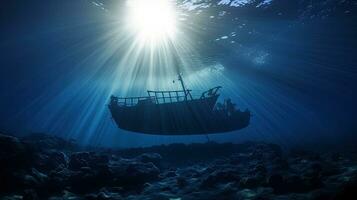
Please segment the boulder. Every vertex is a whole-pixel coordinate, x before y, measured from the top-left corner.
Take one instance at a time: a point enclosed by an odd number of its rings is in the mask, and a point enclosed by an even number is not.
[[[235,170],[218,170],[209,175],[205,178],[203,180],[201,184],[202,189],[203,188],[212,187],[219,183],[238,182],[240,181],[240,178]]]
[[[137,157],[137,160],[144,163],[148,163],[151,162],[157,166],[159,166],[162,159],[162,156],[160,154],[156,153],[144,153]]]
[[[49,161],[48,165],[52,168],[54,169],[61,165],[65,166],[66,167],[67,167],[69,158],[68,157],[64,152],[57,151],[53,151],[55,152],[50,153],[49,157]]]
[[[88,152],[75,152],[77,153],[73,153],[70,157],[68,165],[68,168],[72,170],[79,170],[84,167],[90,167],[94,169],[99,167],[99,168],[107,165],[109,161],[109,157],[106,155],[100,153]]]
[[[6,173],[11,170],[11,171],[24,168],[25,167],[30,163],[31,156],[32,156],[25,146],[18,138],[10,136],[0,134],[0,164],[1,162],[0,169],[0,177],[2,172]]]
[[[150,182],[158,179],[160,172],[160,171],[154,164],[150,162],[148,163],[138,162],[134,160],[123,159],[117,162],[113,162],[108,166],[113,178],[114,182],[125,187],[126,186],[141,185],[147,182]]]
[[[22,200],[38,200],[40,199],[39,196],[38,196],[36,191],[32,189],[27,189],[29,190],[24,190],[23,196]]]
[[[111,173],[108,168],[102,167],[104,168],[97,168],[93,169],[89,167],[82,167],[79,171],[75,171],[78,173],[74,173],[69,177],[68,181],[69,186],[71,186],[71,191],[78,193],[83,193],[90,192],[103,187],[110,185],[112,185],[113,181],[113,178]]]
[[[88,152],[76,152],[78,153],[74,153],[70,156],[69,165],[68,163],[68,168],[72,170],[79,170],[83,167],[85,167],[89,166],[88,163],[88,162],[90,155]]]
[[[44,133],[34,133],[21,138],[23,142],[31,146],[37,150],[37,151],[48,150],[60,150],[58,151],[67,150],[74,150],[77,148],[77,144],[72,140],[67,140],[63,138],[57,136]]]
[[[30,171],[32,171],[31,175],[41,184],[45,184],[48,180],[48,176],[45,174],[40,172],[34,168],[32,168],[32,170]]]
[[[177,175],[176,171],[174,171],[168,170],[170,171],[166,171],[164,172],[159,175],[161,179],[162,178],[167,178],[176,177]]]
[[[257,175],[257,176],[246,177],[241,179],[239,183],[239,186],[242,188],[250,188],[250,189],[265,185],[265,180],[263,176],[261,176]]]
[[[285,187],[284,179],[282,175],[278,174],[275,174],[271,175],[268,179],[268,185],[273,188],[275,193],[280,193],[284,191]]]
[[[177,177],[176,182],[178,187],[181,188],[186,187],[188,184],[188,180],[187,182],[186,178],[182,177]]]
[[[12,192],[16,190],[21,190],[24,183],[24,177],[23,179],[24,174],[24,170],[31,166],[32,151],[29,151],[27,148],[18,138],[10,136],[0,134],[0,193],[5,192]]]

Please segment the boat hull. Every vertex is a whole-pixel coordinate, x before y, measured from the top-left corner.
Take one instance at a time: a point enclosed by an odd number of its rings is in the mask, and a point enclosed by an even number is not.
[[[218,96],[215,96],[210,98],[164,104],[160,104],[129,106],[120,106],[116,104],[110,104],[109,106],[112,116],[119,128],[126,130],[148,134],[161,135],[189,135],[222,133],[241,129],[249,126],[250,116],[249,110],[244,112],[238,111],[228,114],[225,112],[213,109]]]

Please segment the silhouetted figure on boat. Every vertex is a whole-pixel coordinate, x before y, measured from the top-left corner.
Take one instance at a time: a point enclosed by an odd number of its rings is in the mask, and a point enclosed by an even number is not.
[[[235,104],[229,99],[225,100],[224,105],[220,103],[216,103],[219,95],[220,86],[212,88],[202,93],[199,98],[193,98],[190,90],[185,87],[182,76],[180,74],[178,79],[181,84],[182,90],[174,91],[147,91],[149,96],[143,97],[128,97],[122,98],[111,96],[109,108],[113,117],[119,128],[132,131],[150,134],[169,135],[183,135],[202,134],[219,133],[237,130],[241,129],[249,125],[250,117],[250,112],[247,110],[243,112],[235,109]]]

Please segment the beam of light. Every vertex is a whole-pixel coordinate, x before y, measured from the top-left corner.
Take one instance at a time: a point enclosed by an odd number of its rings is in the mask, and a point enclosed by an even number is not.
[[[179,20],[183,14],[176,2],[172,0],[127,0],[124,12],[117,12],[116,18],[120,19],[116,30],[117,34],[116,39],[123,41],[120,45],[114,41],[107,47],[113,49],[119,49],[124,52],[117,58],[118,63],[113,73],[114,77],[111,88],[112,94],[121,95],[144,95],[146,89],[154,90],[157,89],[179,89],[179,84],[170,84],[176,77],[178,73],[183,73],[188,76],[195,70],[194,67],[199,68],[203,65],[199,60],[192,60],[191,55],[199,57],[199,54],[192,40],[187,24]]]
[[[149,42],[154,44],[161,41],[168,39],[172,39],[176,31],[176,16],[175,11],[173,7],[173,2],[169,0],[128,0],[127,3],[128,10],[126,20],[127,25],[129,29],[135,33],[141,42]]]

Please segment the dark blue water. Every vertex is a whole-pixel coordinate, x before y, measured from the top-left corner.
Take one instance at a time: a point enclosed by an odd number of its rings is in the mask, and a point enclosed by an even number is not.
[[[237,7],[221,4],[228,1],[207,1],[198,1],[192,5],[189,1],[178,2],[179,9],[183,14],[183,30],[186,37],[175,40],[189,52],[180,54],[185,62],[184,73],[188,87],[195,90],[204,90],[217,85],[223,85],[221,100],[229,97],[242,109],[248,108],[253,114],[249,127],[233,133],[212,135],[209,139],[219,142],[228,141],[239,142],[249,140],[269,141],[286,146],[313,144],[344,146],[353,144],[356,140],[357,58],[357,8],[356,1],[272,1],[238,1]],[[112,146],[140,146],[176,142],[206,142],[206,136],[150,136],[119,130],[112,120],[107,106],[110,95],[143,95],[147,89],[155,89],[177,87],[171,83],[175,76],[173,67],[169,65],[164,69],[161,63],[150,75],[142,54],[125,58],[132,42],[121,29],[125,7],[122,2],[110,1],[78,1],[3,1],[0,10],[0,131],[18,135],[25,135],[32,132],[43,132],[74,139],[84,144]],[[267,3],[258,7],[261,2]],[[138,63],[132,64],[136,59]]]

